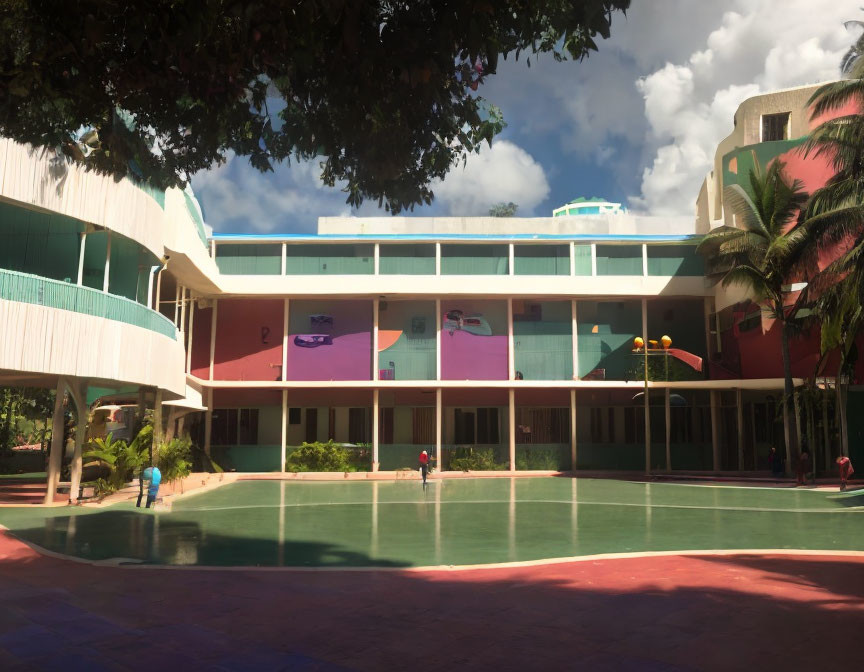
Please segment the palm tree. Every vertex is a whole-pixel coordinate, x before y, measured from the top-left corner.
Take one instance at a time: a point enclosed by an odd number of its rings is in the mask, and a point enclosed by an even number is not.
[[[748,189],[736,184],[724,188],[724,201],[735,217],[736,226],[723,226],[713,230],[704,239],[697,250],[706,257],[707,275],[724,286],[737,285],[747,288],[753,301],[781,325],[782,361],[785,384],[785,397],[783,409],[787,470],[791,464],[794,444],[797,451],[797,436],[790,421],[794,414],[794,393],[789,346],[797,305],[790,308],[786,287],[798,267],[807,243],[806,232],[800,225],[800,213],[807,200],[801,181],[788,182],[783,172],[784,164],[776,159],[764,173],[757,161],[749,177]]]

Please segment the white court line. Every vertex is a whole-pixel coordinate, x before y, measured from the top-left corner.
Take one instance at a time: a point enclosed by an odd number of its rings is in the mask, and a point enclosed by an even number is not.
[[[810,509],[764,508],[721,506],[711,506],[606,502],[539,499],[521,499],[516,504],[531,503],[540,503],[587,506],[611,506],[658,509],[662,508],[722,511],[768,512],[779,513],[816,513],[821,514],[844,513],[864,513],[864,507],[828,508]],[[278,504],[263,504],[261,505],[248,505],[215,507],[175,508],[171,513],[179,514],[188,512],[284,508]],[[324,507],[337,506],[373,506],[372,502],[366,501],[349,502],[290,503],[283,506],[287,508]],[[509,504],[508,500],[456,500],[439,502],[443,504],[457,505],[462,504]],[[378,502],[376,506],[393,505],[434,505],[435,502],[415,500]]]

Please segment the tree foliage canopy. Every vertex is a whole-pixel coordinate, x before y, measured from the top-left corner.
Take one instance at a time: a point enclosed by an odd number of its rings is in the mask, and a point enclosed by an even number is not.
[[[394,211],[432,200],[429,184],[503,128],[500,112],[473,93],[496,69],[499,56],[549,52],[557,59],[581,59],[597,48],[596,37],[608,38],[613,12],[627,10],[631,0],[199,0],[84,0],[60,3],[49,0],[8,0],[0,5],[0,135],[38,146],[59,147],[91,169],[121,177],[130,169],[157,187],[181,185],[194,173],[224,159],[226,151],[246,156],[262,172],[280,160],[323,157],[321,179],[330,186],[345,180],[350,205],[371,197]]]

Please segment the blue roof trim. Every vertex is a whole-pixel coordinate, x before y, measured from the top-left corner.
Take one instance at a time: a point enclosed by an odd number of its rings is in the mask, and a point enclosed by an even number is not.
[[[296,241],[311,242],[334,241],[357,242],[392,241],[532,241],[573,241],[646,242],[676,242],[699,241],[704,237],[699,234],[678,234],[674,235],[652,234],[442,234],[286,234],[260,234],[214,233],[211,238],[217,241],[241,241],[245,242],[260,241]]]

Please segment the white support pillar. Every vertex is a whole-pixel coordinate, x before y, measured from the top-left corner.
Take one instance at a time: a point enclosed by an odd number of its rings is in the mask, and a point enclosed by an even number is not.
[[[591,275],[596,277],[597,273],[597,256],[596,243],[591,243]]]
[[[509,468],[511,472],[515,471],[516,465],[515,450],[516,442],[515,429],[516,425],[515,420],[515,390],[509,387],[508,394],[509,409],[508,416],[508,422],[509,428],[508,432],[509,448]]]
[[[210,244],[210,255],[215,261],[216,255],[216,243],[215,239],[211,239]]]
[[[577,418],[576,395],[576,389],[570,389],[570,426],[571,470],[575,473],[577,469]]]
[[[376,242],[374,245],[373,272],[376,276],[380,274],[380,244]]]
[[[70,388],[71,395],[75,406],[76,424],[73,456],[70,471],[70,503],[77,503],[80,496],[80,486],[82,470],[82,462],[83,446],[86,436],[88,417],[88,411],[86,400],[88,385],[87,381],[83,381]]]
[[[508,380],[512,381],[516,379],[515,370],[514,334],[513,323],[513,302],[512,297],[508,297],[507,302],[508,343]]]
[[[571,327],[572,366],[572,380],[579,380],[578,335],[578,327],[577,302],[574,298],[571,302],[571,318],[572,322]]]
[[[575,260],[575,243],[571,241],[568,245],[569,251],[569,276],[575,276],[576,261]]]
[[[372,468],[373,472],[378,472],[380,463],[379,456],[379,390],[374,388],[373,393],[372,446],[373,450],[372,463]]]
[[[85,231],[80,234],[79,258],[78,262],[77,279],[77,286],[83,286],[83,278],[85,257],[86,243],[87,235]]]
[[[209,380],[214,380],[214,368],[215,358],[216,336],[217,318],[218,306],[218,299],[213,299],[213,308],[211,318],[210,346],[209,359]]]
[[[373,298],[373,326],[372,363],[372,380],[375,381],[379,380],[380,371],[379,364],[379,354],[378,350],[379,336],[379,318],[380,302],[379,298]]]
[[[284,473],[286,465],[287,424],[288,422],[288,389],[282,389],[282,411],[281,415],[282,419],[281,424],[281,448],[280,471]]]
[[[52,436],[48,464],[44,504],[52,504],[55,497],[60,475],[64,445],[64,400],[67,386],[66,379],[62,376],[58,378],[55,401],[52,419]]]
[[[180,322],[180,329],[181,333],[185,338],[186,328],[186,315],[187,293],[187,288],[182,285],[181,290]]]
[[[164,265],[157,273],[156,288],[156,292],[155,296],[153,309],[157,311],[157,312],[161,312],[161,279],[162,274],[165,269]]]
[[[435,299],[436,319],[436,380],[441,380],[442,369],[441,366],[441,334],[442,324],[441,303],[440,299]]]
[[[648,263],[647,248],[647,244],[643,243],[641,247],[642,249],[642,276],[648,276]]]
[[[440,277],[441,273],[441,245],[438,241],[435,244],[435,275]]]
[[[110,269],[111,247],[112,239],[110,229],[107,233],[106,259],[104,268],[103,283],[103,292],[108,293],[110,284]]]
[[[442,388],[436,388],[436,442],[435,451],[436,467],[439,473],[443,470],[442,453],[442,424],[443,418],[442,395]]]
[[[180,288],[179,284],[176,284],[175,287],[174,312],[173,320],[175,327],[179,328],[179,315],[180,293]]]
[[[736,388],[736,406],[737,420],[738,442],[738,462],[737,467],[739,471],[744,471],[744,454],[745,432],[743,394],[742,389]]]
[[[160,267],[159,265],[155,265],[150,268],[150,272],[148,274],[147,301],[147,305],[146,303],[148,309],[153,309],[154,293],[153,294],[154,284],[154,276],[158,274]]]
[[[719,425],[718,398],[719,394],[717,390],[710,390],[710,415],[712,428],[711,430],[712,444],[713,466],[713,471],[720,471],[721,467]]]
[[[194,300],[191,300],[191,288],[190,290],[189,317],[189,330],[188,337],[186,340],[186,346],[187,350],[186,357],[186,372],[191,374],[191,357],[193,344],[194,330],[194,324],[195,304]]]
[[[207,388],[206,393],[206,400],[207,408],[205,412],[205,427],[204,448],[205,454],[209,457],[211,453],[212,422],[213,408],[213,388]]]
[[[508,260],[508,275],[513,276],[515,275],[515,247],[513,243],[510,243],[508,246],[509,262]]]
[[[644,362],[645,369],[644,376],[644,392],[643,396],[644,408],[645,456],[645,473],[650,475],[651,465],[651,435],[650,412],[650,404],[648,384],[648,360],[647,351],[649,343],[647,321],[647,314],[648,308],[646,299],[642,299],[642,331],[645,351]]]
[[[289,341],[290,307],[290,299],[284,299],[283,320],[283,337],[282,348],[281,371],[281,381],[287,381],[287,365]]]
[[[665,467],[667,472],[671,472],[671,435],[672,431],[671,422],[671,391],[669,387],[665,387],[665,414],[666,436],[666,441],[665,445],[666,457]]]
[[[281,245],[280,275],[286,275],[287,267],[287,244],[283,242]]]

